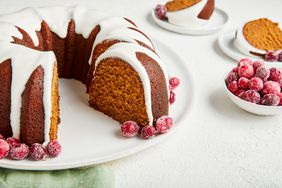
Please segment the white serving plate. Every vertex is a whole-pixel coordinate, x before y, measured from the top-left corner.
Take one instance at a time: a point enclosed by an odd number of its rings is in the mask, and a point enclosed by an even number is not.
[[[0,167],[25,170],[55,170],[79,167],[106,162],[124,157],[136,153],[167,139],[171,135],[175,133],[182,127],[188,124],[181,121],[188,115],[192,105],[193,91],[194,91],[192,81],[186,65],[190,62],[185,62],[169,47],[159,41],[153,40],[156,47],[157,51],[162,59],[166,64],[171,76],[177,76],[181,79],[181,84],[176,90],[177,101],[170,107],[170,116],[175,120],[175,127],[166,134],[160,135],[150,140],[145,140],[138,138],[127,139],[120,136],[120,131],[119,124],[115,121],[103,114],[94,110],[88,106],[88,98],[86,94],[84,85],[77,81],[71,80],[61,79],[59,89],[61,97],[61,123],[59,126],[59,140],[62,145],[63,150],[59,157],[42,161],[36,161],[26,160],[18,161],[7,159],[0,160]]]
[[[226,55],[235,60],[238,62],[241,59],[248,57],[253,59],[254,60],[263,60],[263,59],[258,57],[252,56],[248,56],[242,53],[235,47],[234,43],[236,30],[233,30],[228,32],[222,33],[220,34],[218,38],[218,43],[220,48]],[[269,62],[272,63],[274,62]],[[267,61],[266,63],[268,63]]]
[[[260,105],[252,103],[246,101],[241,99],[228,90],[228,89],[225,83],[225,79],[228,75],[230,71],[224,75],[223,84],[224,84],[223,86],[225,91],[231,100],[238,106],[244,110],[253,114],[264,116],[282,114],[282,106],[272,106]],[[282,69],[282,63],[268,63],[270,64],[266,64],[266,65],[268,68],[275,67]]]
[[[193,35],[206,35],[211,34],[217,32],[223,28],[227,23],[229,19],[228,14],[224,11],[218,8],[215,8],[213,14],[210,19],[209,23],[201,27],[189,27],[179,26],[172,24],[165,20],[161,20],[155,16],[154,10],[151,11],[151,14],[153,19],[156,24],[165,29],[170,31],[182,34]]]

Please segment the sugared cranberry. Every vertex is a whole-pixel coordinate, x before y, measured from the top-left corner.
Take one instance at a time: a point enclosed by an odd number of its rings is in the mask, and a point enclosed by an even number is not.
[[[1,133],[0,135],[0,139],[5,139],[3,135]]]
[[[238,73],[238,67],[234,67],[232,70],[232,72]]]
[[[275,81],[278,82],[282,80],[282,73],[278,68],[272,67],[274,68],[270,68],[270,73],[269,80]]]
[[[241,89],[247,90],[249,87],[249,79],[244,77],[241,77],[238,82],[238,87]]]
[[[237,73],[238,72],[230,72],[227,77],[225,81],[227,85],[233,81],[238,81],[239,77]]]
[[[61,152],[62,148],[58,141],[54,140],[56,141],[50,141],[47,146],[47,152],[50,157],[57,157]]]
[[[156,124],[155,125],[156,129],[158,132],[159,133],[165,133],[173,126],[173,122],[172,118],[171,118],[167,116],[163,116],[161,117],[156,120]]]
[[[276,95],[280,98],[280,100],[279,105],[282,106],[282,93],[280,93]]]
[[[282,62],[282,52],[281,50],[278,57],[278,61],[281,62]]]
[[[243,99],[243,98],[245,91],[246,90],[240,90],[236,93],[236,97],[237,96],[242,99]]]
[[[34,143],[30,148],[30,157],[31,155],[32,159],[37,160],[43,160],[46,156],[47,152],[45,148],[40,144],[38,143]]]
[[[255,104],[259,103],[260,99],[260,95],[257,91],[253,90],[248,90],[244,92],[242,99],[244,100],[252,103],[257,103]]]
[[[239,67],[243,65],[247,65],[245,64],[252,65],[253,63],[253,61],[249,58],[244,58],[240,60],[238,64],[238,68]]]
[[[10,137],[5,140],[8,142],[8,143],[10,147],[10,148],[15,147],[21,146],[19,145],[21,144],[19,139],[12,137]]]
[[[249,89],[251,90],[260,91],[263,87],[263,82],[260,78],[256,77],[254,77],[250,79],[249,84]]]
[[[148,125],[144,127],[143,127],[141,131],[141,137],[144,139],[150,139],[154,137],[157,131],[156,130],[154,126]]]
[[[233,93],[233,94],[237,94],[235,93],[237,92],[239,88],[238,87],[237,81],[232,81],[227,87],[229,91]]]
[[[265,66],[264,62],[262,61],[256,60],[258,61],[255,61],[252,65],[254,69],[255,73],[256,71],[259,67]]]
[[[268,51],[265,55],[265,60],[270,62],[277,61],[278,61],[280,51]]]
[[[238,72],[239,77],[243,77],[250,78],[254,75],[254,67],[253,69],[252,65],[248,64],[244,64],[240,66],[239,65]]]
[[[269,78],[270,74],[270,70],[264,66],[260,66],[262,67],[257,68],[255,76],[263,80],[264,81],[265,81]]]
[[[0,159],[2,159],[6,157],[9,153],[9,149],[10,149],[9,145],[4,139],[0,139]]]
[[[281,89],[279,83],[272,81],[268,81],[266,82],[265,82],[263,87],[262,92],[264,95],[269,94],[276,94],[281,92]]]
[[[158,4],[155,9],[155,14],[159,19],[164,20],[166,19],[166,15],[167,11],[166,7],[164,5]]]
[[[169,100],[170,104],[173,104],[175,102],[176,98],[176,96],[174,92],[172,91],[170,91],[170,96]]]
[[[139,130],[139,127],[137,123],[133,121],[128,121],[124,122],[121,126],[121,135],[125,137],[129,138],[133,137],[137,135]]]
[[[180,83],[180,81],[177,77],[173,77],[169,79],[170,90],[174,90]]]
[[[11,148],[10,153],[11,158],[17,160],[21,160],[27,157],[29,153],[29,147],[25,144],[20,144],[19,146]]]
[[[264,95],[261,101],[261,103],[262,105],[275,106],[279,105],[280,101],[280,97],[275,94],[266,94],[268,95]]]

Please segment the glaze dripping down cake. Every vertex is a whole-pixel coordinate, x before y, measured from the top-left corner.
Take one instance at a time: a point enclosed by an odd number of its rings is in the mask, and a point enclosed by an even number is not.
[[[90,106],[122,123],[128,120],[133,120],[140,126],[151,124],[158,118],[164,115],[168,115],[169,101],[168,75],[166,68],[157,54],[151,41],[133,22],[125,18],[108,16],[100,12],[79,7],[55,6],[57,7],[27,8],[10,14],[0,15],[0,133],[6,137],[12,136],[18,138],[24,143],[31,145],[35,143],[46,143],[51,140],[56,140],[60,115],[58,85],[58,78],[70,78],[78,80],[85,84],[89,97]]]

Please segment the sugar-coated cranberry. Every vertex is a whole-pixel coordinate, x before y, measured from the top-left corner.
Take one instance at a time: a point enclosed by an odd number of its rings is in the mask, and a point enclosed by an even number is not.
[[[276,95],[280,98],[280,100],[279,105],[282,106],[282,93],[280,93]]]
[[[55,140],[54,141],[50,141],[48,144],[46,150],[47,148],[47,152],[50,157],[57,157],[61,152],[62,148],[59,142]]]
[[[249,78],[253,77],[254,73],[254,69],[252,65],[248,64],[244,64],[240,66],[239,65],[238,72],[239,77],[244,77]]]
[[[3,135],[1,133],[0,135],[0,139],[5,139]]]
[[[279,105],[280,101],[280,97],[275,94],[267,94],[266,96],[265,94],[261,100],[261,103],[262,105],[275,106]]]
[[[0,139],[0,159],[2,159],[6,157],[9,153],[9,149],[10,149],[9,145],[4,139]]]
[[[155,14],[159,19],[164,20],[166,19],[166,15],[167,11],[166,7],[164,5],[158,4],[155,9]]]
[[[264,66],[259,67],[257,68],[255,76],[263,80],[264,81],[265,81],[269,78],[270,74],[270,70]]]
[[[236,96],[242,99],[243,99],[243,98],[245,91],[246,90],[239,90],[236,94]]]
[[[265,55],[265,60],[270,62],[277,61],[278,61],[280,51],[268,51]]]
[[[42,160],[46,157],[47,153],[47,151],[42,145],[38,143],[34,143],[30,148],[30,157],[31,155],[32,159],[37,160]]]
[[[266,82],[265,82],[263,87],[262,92],[264,95],[269,94],[276,94],[281,92],[281,89],[279,83],[272,81],[268,81]]]
[[[255,73],[256,71],[259,67],[265,66],[264,62],[262,61],[256,60],[258,61],[255,61],[252,65],[254,69]]]
[[[233,81],[238,81],[239,77],[237,72],[233,72],[231,71],[228,75],[225,81],[227,85]]]
[[[234,67],[232,70],[232,72],[238,73],[238,67]]]
[[[15,147],[21,146],[19,145],[21,144],[19,139],[12,137],[8,137],[6,140],[8,143],[10,147],[10,148]]]
[[[177,77],[173,77],[169,79],[170,90],[174,90],[178,85],[179,87],[180,81]]]
[[[233,82],[229,83],[228,87],[227,85],[228,90],[234,94],[238,91],[239,87],[238,89],[238,85],[237,81],[231,81]]]
[[[239,67],[243,65],[247,65],[245,64],[252,65],[253,63],[253,61],[249,58],[244,58],[240,60],[238,64],[238,68]]]
[[[238,87],[241,89],[248,90],[249,86],[249,79],[244,77],[241,77],[238,82]]]
[[[10,153],[11,158],[17,160],[21,160],[27,157],[29,153],[29,147],[25,144],[20,144],[19,146],[11,148]]]
[[[278,57],[278,61],[281,62],[282,62],[282,52],[281,50]]]
[[[260,91],[263,87],[263,82],[260,78],[256,77],[254,77],[250,79],[249,84],[249,89],[251,90]]]
[[[169,100],[170,104],[173,104],[175,102],[176,98],[176,96],[174,92],[172,91],[170,91],[170,96]]]
[[[270,68],[270,73],[269,80],[275,81],[278,82],[282,80],[282,74],[281,70],[277,69],[279,68],[272,67],[274,68]]]
[[[244,92],[242,99],[249,102],[253,103],[257,103],[255,104],[259,103],[261,98],[259,93],[257,91],[253,90],[248,90]]]
[[[137,123],[133,121],[128,121],[124,122],[121,126],[121,135],[125,137],[129,138],[133,137],[137,135],[139,130],[139,127]]]
[[[155,126],[158,133],[166,133],[173,125],[173,121],[171,117],[165,116],[163,116],[159,118],[156,121],[156,122]]]
[[[148,125],[144,127],[141,129],[141,137],[144,139],[150,139],[154,137],[157,132],[154,126]]]

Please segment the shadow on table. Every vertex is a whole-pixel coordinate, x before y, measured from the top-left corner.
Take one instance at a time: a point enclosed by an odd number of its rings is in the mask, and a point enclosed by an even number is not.
[[[234,61],[233,59],[229,57],[220,49],[218,41],[218,38],[216,38],[216,39],[213,43],[213,48],[215,53],[221,57],[227,62],[229,63],[230,62],[231,64],[230,60],[233,61]],[[233,62],[232,63],[233,65]]]
[[[250,116],[259,117],[255,115],[247,112],[242,109],[232,102],[224,92],[224,91],[219,89],[212,93],[209,98],[209,101],[212,107],[221,115],[229,117],[233,119],[236,118],[240,118],[238,119],[245,118],[246,116]]]

